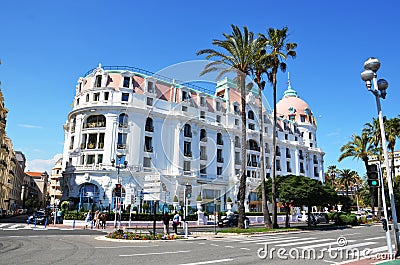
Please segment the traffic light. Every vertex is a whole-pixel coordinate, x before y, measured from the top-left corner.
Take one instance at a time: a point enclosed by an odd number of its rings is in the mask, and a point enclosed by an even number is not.
[[[122,185],[118,183],[117,183],[115,187],[115,196],[117,197],[121,197],[122,189]]]
[[[367,166],[367,167],[368,185],[371,187],[378,187],[380,186],[378,174],[378,167],[376,164],[372,164]]]
[[[190,198],[191,196],[192,190],[192,186],[190,185],[186,185],[185,192],[187,198]]]
[[[381,221],[383,226],[383,229],[385,232],[388,231],[388,224],[387,220],[383,218]]]

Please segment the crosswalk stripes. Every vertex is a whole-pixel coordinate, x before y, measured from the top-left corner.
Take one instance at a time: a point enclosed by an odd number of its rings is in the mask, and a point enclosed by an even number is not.
[[[332,251],[351,250],[358,249],[362,250],[368,248],[370,254],[387,252],[387,246],[382,246],[382,242],[377,242],[384,237],[380,237],[365,239],[361,242],[353,239],[347,239],[347,245],[341,247],[338,245],[337,238],[327,238],[319,239],[311,237],[306,237],[287,235],[259,235],[255,237],[225,238],[214,238],[212,241],[237,244],[258,245],[263,245],[267,244],[272,247],[279,248],[294,248],[300,250],[328,248]]]

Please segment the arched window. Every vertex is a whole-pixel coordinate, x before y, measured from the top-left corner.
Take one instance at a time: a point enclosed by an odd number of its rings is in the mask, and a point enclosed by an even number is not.
[[[205,142],[207,142],[207,134],[205,129],[201,129],[200,134],[200,141]]]
[[[185,124],[184,129],[184,136],[187,137],[192,137],[191,126],[189,124]]]
[[[221,133],[217,133],[217,144],[219,145],[223,145],[222,134]]]
[[[124,113],[121,113],[119,116],[119,127],[125,127],[125,129],[128,125],[128,115]]]
[[[248,113],[248,119],[254,120],[254,112],[250,110]]]
[[[152,132],[154,131],[153,120],[153,119],[149,117],[146,119],[145,130],[145,131]]]
[[[106,125],[106,119],[104,115],[92,115],[87,118],[86,123],[84,123],[84,128],[90,128],[101,127],[105,127]]]
[[[99,189],[96,185],[89,183],[85,183],[80,186],[79,191],[79,209],[84,208],[85,210],[92,209],[93,205],[97,205],[99,202]]]
[[[258,141],[253,140],[249,140],[248,143],[248,144],[247,148],[254,151],[260,151],[260,148],[257,142]]]

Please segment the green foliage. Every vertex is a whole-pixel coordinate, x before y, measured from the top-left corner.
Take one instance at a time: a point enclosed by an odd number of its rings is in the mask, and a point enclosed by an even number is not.
[[[175,195],[174,194],[173,202],[178,202],[178,197]]]
[[[196,198],[196,201],[202,201],[202,199],[200,194],[198,194]]]
[[[227,199],[227,202],[232,202],[232,200],[229,196]]]
[[[336,204],[338,201],[338,197],[334,189],[327,185],[323,185],[320,181],[303,176],[287,175],[289,176],[279,176],[276,178],[277,190],[277,196],[281,202],[288,202],[295,206],[301,206],[305,205],[310,206],[327,206]],[[271,192],[271,179],[266,180],[266,185],[269,195]]]
[[[359,224],[357,217],[355,214],[342,212],[335,212],[328,215],[329,219],[333,220],[334,221],[336,225],[350,225],[355,226]]]
[[[63,212],[64,212],[68,211],[70,206],[70,202],[68,201],[63,201],[60,206]]]

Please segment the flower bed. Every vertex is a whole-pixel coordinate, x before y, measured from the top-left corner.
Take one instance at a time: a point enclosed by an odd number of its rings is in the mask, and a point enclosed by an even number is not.
[[[174,235],[169,235],[157,234],[154,236],[150,234],[142,234],[133,232],[129,232],[125,231],[121,230],[115,230],[112,232],[107,234],[106,237],[109,238],[114,239],[135,240],[171,240],[182,239],[182,237]]]

